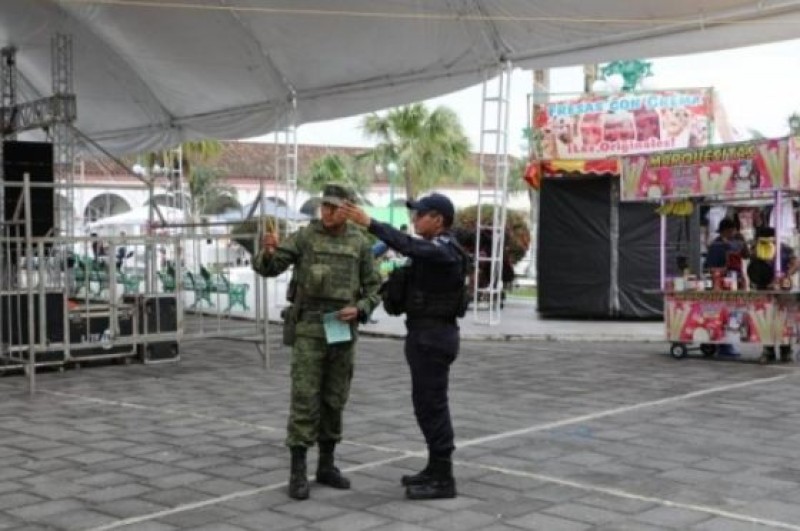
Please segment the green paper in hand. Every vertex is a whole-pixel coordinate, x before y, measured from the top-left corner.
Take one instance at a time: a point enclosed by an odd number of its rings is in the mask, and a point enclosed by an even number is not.
[[[339,320],[337,316],[338,312],[325,313],[323,317],[323,324],[326,336],[326,340],[328,344],[332,344],[352,341],[352,336],[349,323]]]

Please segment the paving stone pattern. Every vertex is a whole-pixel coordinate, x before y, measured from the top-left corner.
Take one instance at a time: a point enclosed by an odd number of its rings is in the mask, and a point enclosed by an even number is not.
[[[37,395],[29,396],[23,375],[0,377],[0,530],[209,530],[222,531],[300,529],[323,530],[682,530],[717,531],[800,529],[800,426],[798,373],[794,365],[765,367],[750,363],[693,358],[678,361],[667,356],[664,344],[644,343],[462,342],[462,353],[452,369],[452,407],[459,448],[455,456],[460,496],[454,500],[411,502],[404,499],[398,476],[423,466],[424,445],[411,411],[408,373],[399,339],[361,338],[339,464],[354,481],[351,491],[338,491],[312,484],[311,500],[297,503],[285,496],[288,458],[283,442],[289,392],[287,352],[275,352],[271,370],[262,370],[256,349],[249,343],[216,340],[185,343],[180,365],[108,365],[39,374]]]

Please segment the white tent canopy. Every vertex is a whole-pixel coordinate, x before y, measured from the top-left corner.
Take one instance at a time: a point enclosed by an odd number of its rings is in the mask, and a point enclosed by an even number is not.
[[[150,206],[145,206],[136,208],[124,213],[99,219],[86,225],[91,232],[103,229],[109,230],[117,228],[120,230],[131,230],[131,228],[137,228],[147,224],[150,218]],[[161,212],[166,223],[182,223],[186,221],[186,215],[184,211],[179,209],[163,206],[159,206],[157,210]],[[154,223],[161,224],[161,219],[154,209],[153,214]]]
[[[479,82],[482,73],[506,60],[523,67],[552,67],[618,59],[652,57],[733,47],[800,37],[800,0],[428,0],[300,0],[292,2],[268,2],[261,0],[184,0],[180,2],[116,0],[112,2],[85,0],[8,0],[0,3],[0,38],[2,45],[18,47],[19,102],[51,95],[51,37],[58,32],[73,36],[74,88],[78,103],[77,128],[114,153],[139,152],[202,137],[244,138],[274,131],[295,95],[297,103],[297,123],[342,117],[438,95]]]

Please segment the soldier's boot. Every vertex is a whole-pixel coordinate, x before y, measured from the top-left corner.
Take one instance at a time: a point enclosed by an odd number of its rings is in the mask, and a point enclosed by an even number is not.
[[[316,482],[338,489],[350,489],[350,480],[342,475],[341,471],[334,465],[334,454],[335,442],[331,441],[319,442],[319,460],[316,475]]]
[[[457,496],[456,487],[456,483],[452,473],[452,462],[450,458],[444,458],[439,457],[431,459],[431,475],[429,481],[422,483],[408,486],[406,490],[406,498],[414,500],[422,500],[435,499],[454,498]]]
[[[298,500],[304,500],[308,498],[310,489],[307,477],[306,462],[306,447],[291,447],[291,466],[288,493],[291,498]]]
[[[412,475],[403,475],[401,478],[401,484],[406,487],[413,485],[417,485],[422,484],[428,482],[431,478],[432,473],[431,470],[431,464],[432,458],[429,453],[428,461],[424,469],[417,473]]]
[[[787,345],[781,345],[779,350],[780,354],[780,361],[785,363],[792,361],[792,353],[791,346]]]

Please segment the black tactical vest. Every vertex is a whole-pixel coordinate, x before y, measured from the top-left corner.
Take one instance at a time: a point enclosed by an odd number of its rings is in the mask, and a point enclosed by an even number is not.
[[[451,251],[461,259],[454,262],[440,263],[416,259],[412,260],[408,270],[405,306],[406,314],[409,319],[434,318],[441,319],[453,319],[464,316],[469,299],[466,284],[466,276],[469,272],[471,260],[464,250],[449,236],[439,237],[441,243],[450,247]]]

